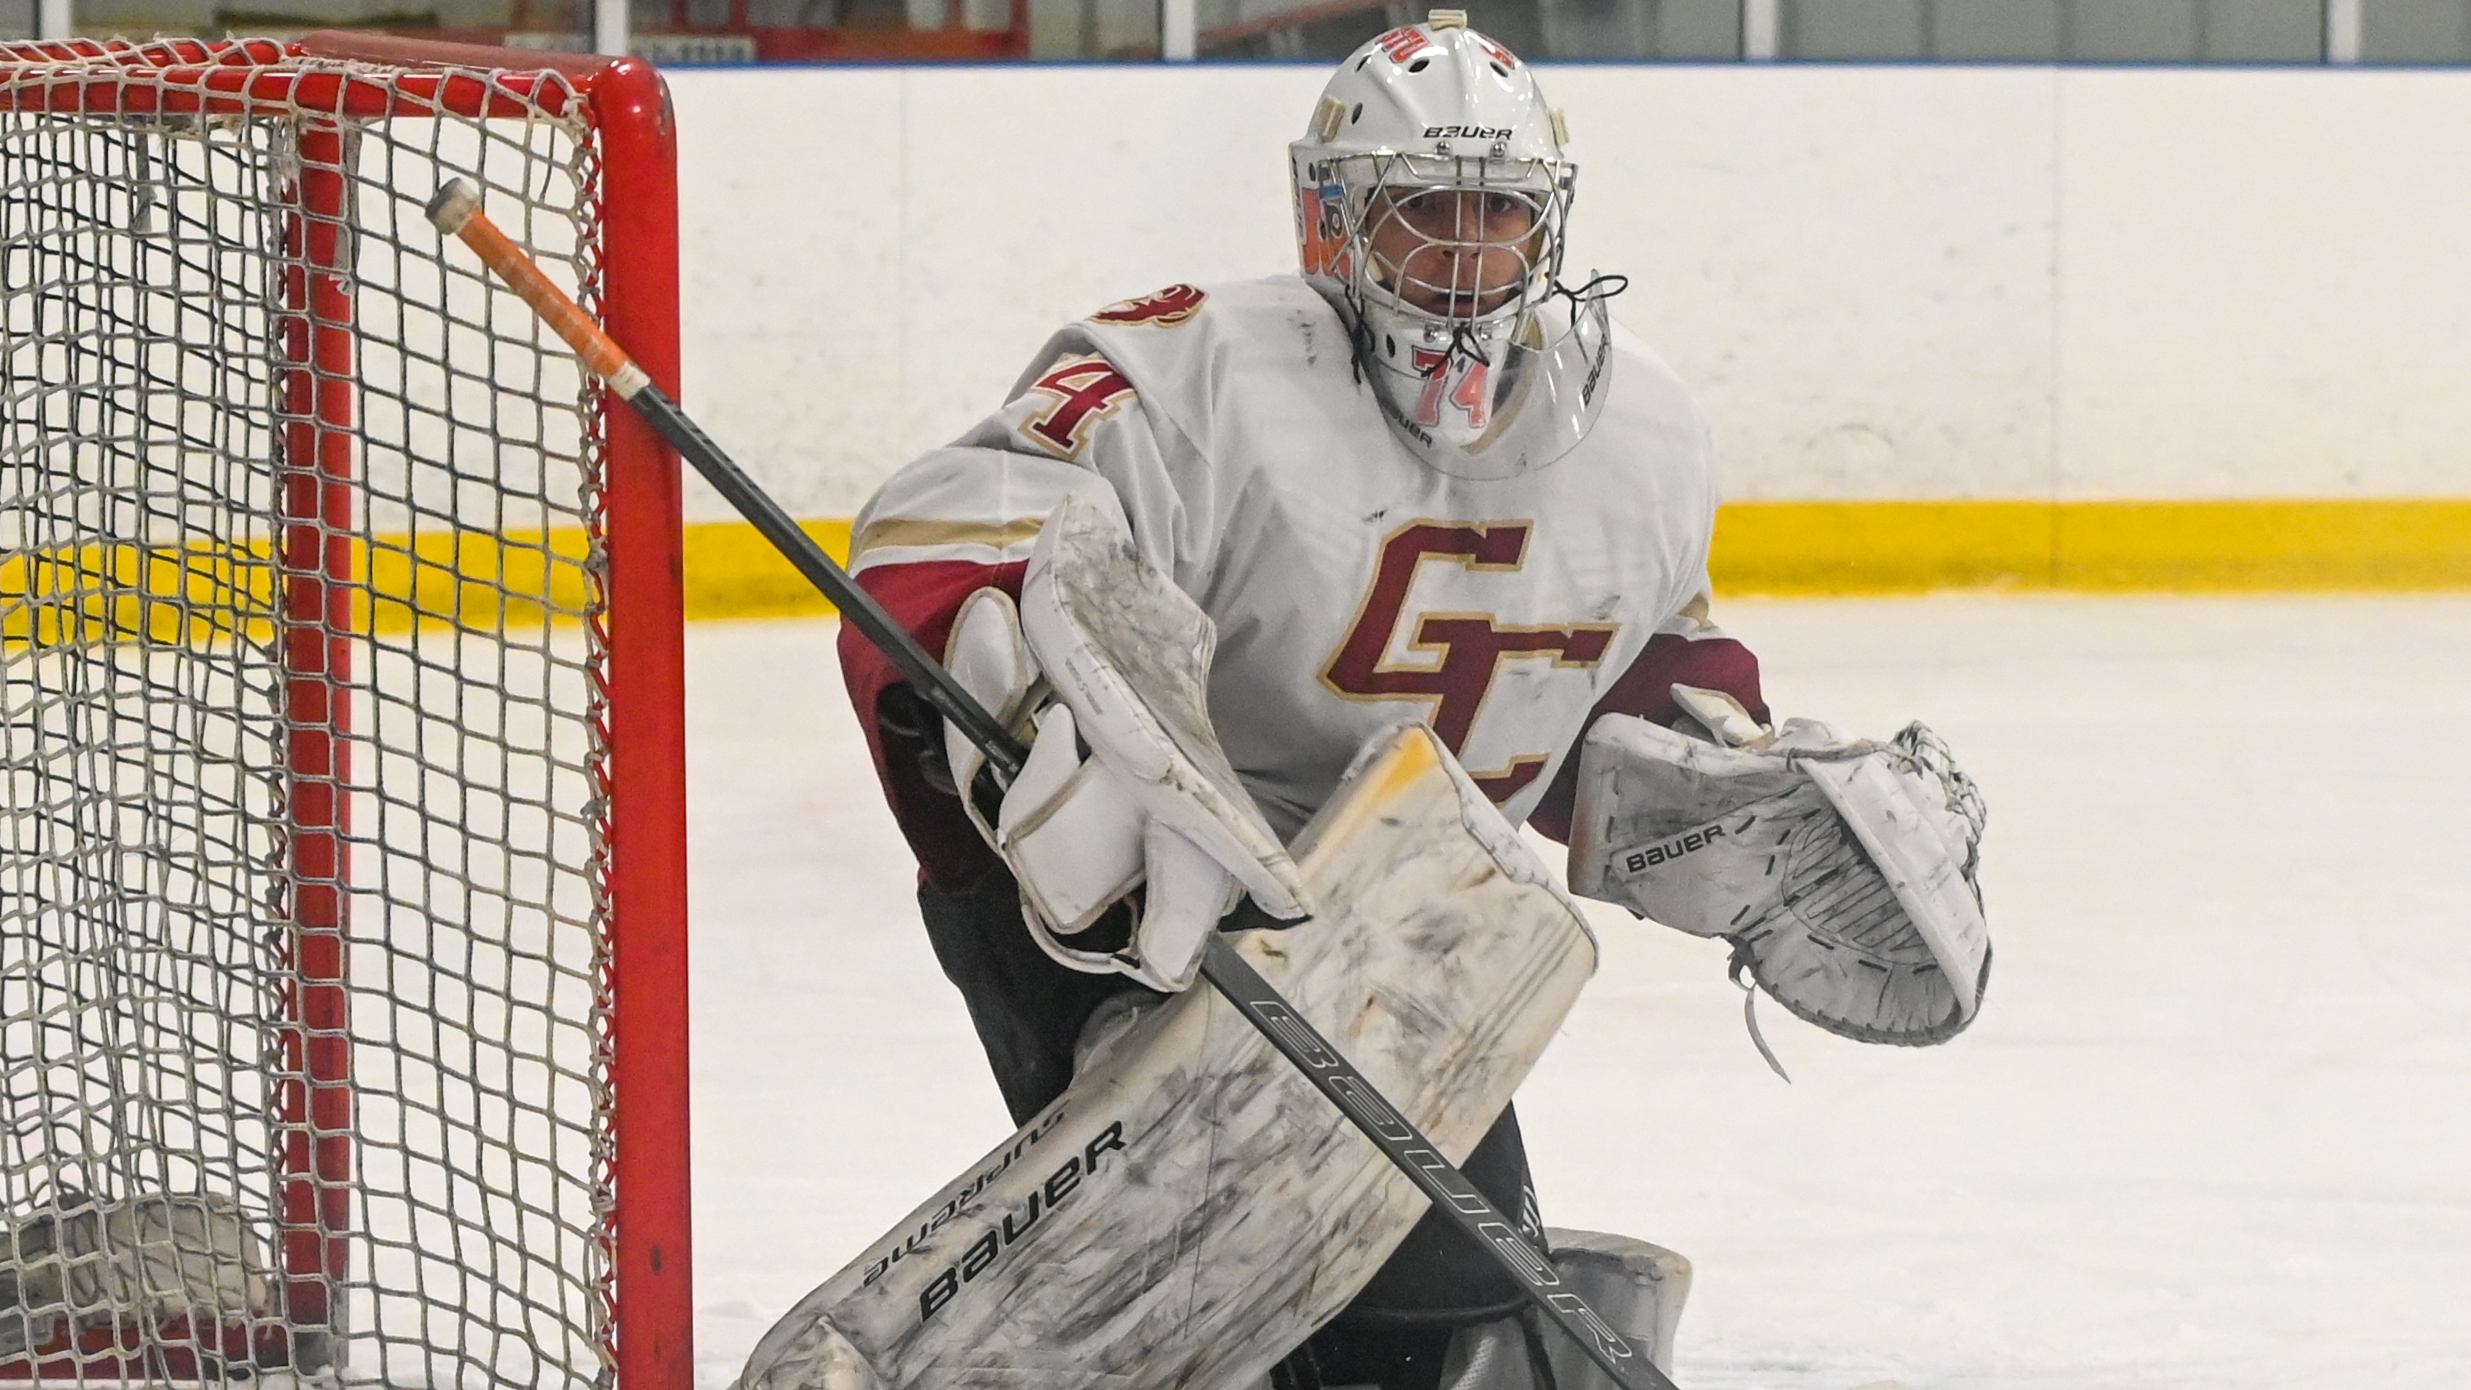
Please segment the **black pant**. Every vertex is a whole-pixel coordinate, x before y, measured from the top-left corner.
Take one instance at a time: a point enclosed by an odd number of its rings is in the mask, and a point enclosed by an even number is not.
[[[1102,1001],[1120,992],[1144,988],[1117,976],[1072,972],[1041,951],[1022,920],[1016,884],[999,869],[958,893],[920,885],[920,908],[940,966],[961,993],[1013,1121],[1021,1125],[1063,1092],[1072,1078],[1074,1046],[1084,1024]],[[1319,1384],[1379,1383],[1386,1390],[1430,1390],[1438,1384],[1442,1351],[1455,1328],[1507,1314],[1522,1301],[1517,1286],[1437,1212],[1428,1212],[1348,1308],[1281,1366],[1281,1382],[1311,1390]],[[1516,1113],[1507,1106],[1461,1168],[1480,1190],[1540,1248],[1544,1247]]]

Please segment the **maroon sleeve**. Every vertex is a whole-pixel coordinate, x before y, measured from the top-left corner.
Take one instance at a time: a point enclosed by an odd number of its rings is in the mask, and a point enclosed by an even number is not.
[[[844,681],[890,808],[919,863],[922,878],[940,888],[960,890],[1000,863],[964,813],[944,765],[942,720],[854,624],[844,622],[837,644]],[[859,573],[856,580],[932,654],[942,654],[960,606],[977,589],[993,586],[1018,598],[1027,562],[989,565],[957,560],[876,566]]]
[[[1757,658],[1744,646],[1728,637],[1689,638],[1667,632],[1656,635],[1592,710],[1528,823],[1557,842],[1568,843],[1577,783],[1579,743],[1599,716],[1612,713],[1632,715],[1660,724],[1670,724],[1682,714],[1669,692],[1676,683],[1730,693],[1760,723],[1771,719],[1761,695]]]

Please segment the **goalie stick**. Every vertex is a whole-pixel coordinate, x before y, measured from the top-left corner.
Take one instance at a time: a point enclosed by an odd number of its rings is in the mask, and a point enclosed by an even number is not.
[[[575,351],[580,361],[657,431],[895,664],[925,699],[987,754],[989,773],[1008,784],[1023,767],[1028,749],[1006,730],[638,367],[621,347],[480,210],[478,188],[454,178],[425,205],[428,218],[442,233],[460,238]],[[1502,1213],[1223,938],[1214,933],[1204,951],[1200,973],[1518,1287],[1530,1303],[1571,1338],[1623,1390],[1679,1390],[1673,1383],[1578,1295]],[[1221,924],[1223,930],[1277,926],[1246,898]]]

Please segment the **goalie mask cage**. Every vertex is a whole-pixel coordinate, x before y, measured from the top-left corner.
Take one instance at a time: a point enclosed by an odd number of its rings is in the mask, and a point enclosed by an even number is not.
[[[277,41],[0,44],[0,873],[0,1382],[685,1387],[690,1383],[680,606],[676,459],[477,263],[427,224],[421,203],[456,174],[672,390],[677,359],[674,146],[662,83],[646,65],[336,34]]]

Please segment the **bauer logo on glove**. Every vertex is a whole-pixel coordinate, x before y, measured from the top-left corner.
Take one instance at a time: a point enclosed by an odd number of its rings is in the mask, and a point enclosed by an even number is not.
[[[1912,1045],[1942,1042],[1972,1022],[1987,978],[1991,951],[1974,876],[1985,805],[1940,738],[1917,722],[1886,743],[1854,739],[1821,722],[1795,719],[1767,734],[1714,693],[1676,687],[1676,697],[1715,742],[1624,715],[1600,719],[1584,741],[1570,859],[1571,888],[1693,934],[1728,939],[1759,986],[1801,1018],[1857,1040]]]
[[[1722,825],[1709,825],[1691,831],[1664,843],[1633,851],[1624,857],[1622,868],[1625,873],[1635,874],[1712,845],[1725,836]]]

